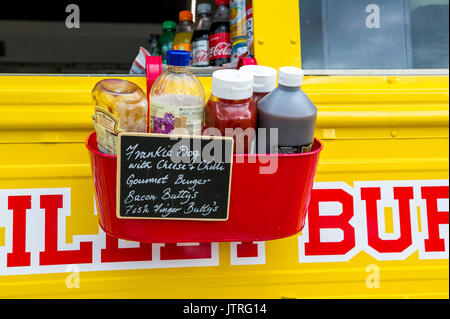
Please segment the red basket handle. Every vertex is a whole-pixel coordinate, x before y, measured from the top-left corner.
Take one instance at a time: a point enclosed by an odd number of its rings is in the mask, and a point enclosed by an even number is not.
[[[147,98],[148,98],[152,87],[157,78],[161,75],[163,69],[162,66],[162,57],[160,56],[147,56],[146,59],[146,68],[147,90]]]
[[[163,68],[162,65],[162,57],[160,56],[147,56],[146,59],[146,72],[147,94],[147,99],[150,106],[150,103],[149,96],[153,85],[156,80],[162,73]],[[147,117],[147,131],[149,134],[150,130],[150,112],[148,112]]]

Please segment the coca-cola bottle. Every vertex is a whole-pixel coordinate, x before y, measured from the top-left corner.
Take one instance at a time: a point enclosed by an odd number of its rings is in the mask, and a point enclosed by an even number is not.
[[[196,28],[194,32],[192,40],[192,44],[193,66],[198,67],[208,67],[210,62],[209,57],[209,33],[212,21],[211,16],[211,4],[207,3],[200,3],[197,7],[197,13],[198,15]]]
[[[216,10],[211,29],[209,38],[210,54],[209,54],[211,66],[222,66],[225,64],[230,62],[231,54],[230,24],[229,4],[229,0],[216,0]]]

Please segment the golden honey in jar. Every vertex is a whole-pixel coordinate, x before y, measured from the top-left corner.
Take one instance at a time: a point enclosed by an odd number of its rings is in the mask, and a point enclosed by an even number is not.
[[[115,79],[106,79],[97,83],[92,92],[92,98],[95,106],[94,123],[97,134],[98,147],[100,152],[113,155],[117,155],[117,137],[122,132],[138,132],[147,133],[147,127],[148,103],[145,92],[136,84],[125,80]]]

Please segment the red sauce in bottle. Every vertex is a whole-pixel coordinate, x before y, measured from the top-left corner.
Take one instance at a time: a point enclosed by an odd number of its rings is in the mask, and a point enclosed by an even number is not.
[[[241,100],[227,100],[212,96],[205,107],[205,118],[206,128],[215,128],[220,130],[222,136],[232,136],[234,139],[234,153],[240,153],[247,154],[255,152],[255,136],[257,124],[257,111],[256,104],[252,98]],[[233,130],[232,134],[226,131],[227,128]],[[243,147],[239,145],[243,142]],[[250,128],[251,130],[246,130]]]
[[[263,98],[271,92],[276,88],[277,78],[277,70],[273,68],[265,66],[257,65],[248,65],[240,67],[240,70],[244,72],[250,72],[254,77],[253,98],[256,104]]]
[[[208,132],[208,129],[216,129],[220,132],[221,136],[229,136],[234,138],[234,154],[247,154],[256,152],[257,107],[253,98],[252,77],[237,70],[222,70],[216,71],[213,75],[212,94],[205,108],[205,122],[207,130],[206,135],[219,135]]]

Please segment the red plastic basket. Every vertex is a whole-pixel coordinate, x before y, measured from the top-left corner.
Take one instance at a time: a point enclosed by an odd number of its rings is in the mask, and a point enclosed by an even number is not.
[[[225,221],[195,221],[119,219],[116,215],[116,177],[117,157],[98,152],[96,133],[94,132],[86,139],[86,146],[89,151],[99,213],[99,219],[100,225],[105,232],[112,236],[123,239],[149,243],[217,242],[229,242],[240,241],[244,242],[273,240],[292,236],[300,232],[304,225],[312,187],[319,156],[323,146],[319,140],[315,140],[312,152],[303,154],[285,155],[263,155],[278,157],[278,168],[276,173],[268,175],[259,174],[261,166],[268,166],[257,160],[255,164],[248,160],[252,155],[235,155],[232,171],[231,193],[229,213],[229,219]],[[245,157],[244,163],[237,163],[237,157]]]

